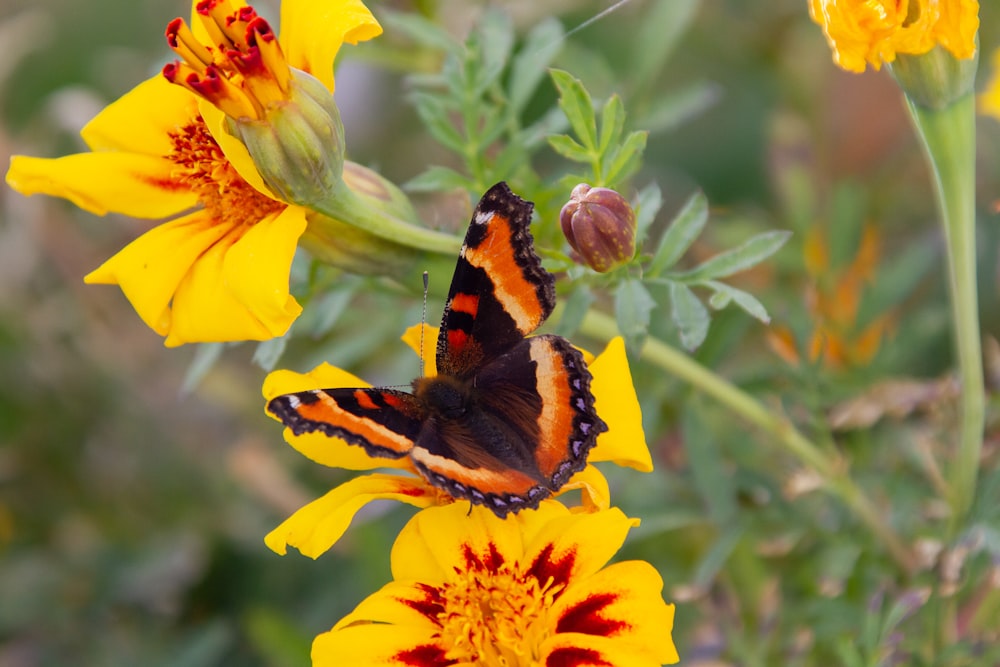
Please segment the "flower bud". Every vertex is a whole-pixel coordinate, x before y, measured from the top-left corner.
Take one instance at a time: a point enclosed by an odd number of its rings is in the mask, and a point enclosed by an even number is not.
[[[569,202],[564,205],[560,213],[560,223],[564,234],[570,245],[583,261],[594,270],[601,273],[607,272],[630,261],[635,253],[636,217],[627,200],[614,190],[602,187],[592,188],[586,184],[579,184],[573,189]]]
[[[277,197],[287,202],[309,207],[327,197],[342,182],[344,163],[344,129],[332,95],[318,79],[292,68],[288,99],[273,101],[266,106],[262,118],[227,118],[231,133],[244,143],[265,183]]]
[[[937,46],[928,52],[920,55],[899,54],[890,67],[900,87],[913,102],[926,109],[937,110],[946,108],[959,99],[973,92],[978,62],[978,48],[971,58],[961,59],[957,58],[941,46]]]

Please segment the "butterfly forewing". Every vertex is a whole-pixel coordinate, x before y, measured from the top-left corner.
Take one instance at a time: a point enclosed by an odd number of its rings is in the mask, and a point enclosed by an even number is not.
[[[540,260],[534,250],[529,227],[533,205],[515,196],[503,182],[488,190],[476,208],[460,254],[446,304],[437,346],[438,371],[458,377],[468,377],[483,363],[502,354],[538,327],[551,313],[555,303],[554,277],[542,268]]]

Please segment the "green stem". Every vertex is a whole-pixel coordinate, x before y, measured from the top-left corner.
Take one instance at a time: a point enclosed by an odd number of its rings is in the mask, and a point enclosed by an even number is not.
[[[454,257],[461,247],[461,239],[455,236],[421,227],[400,219],[372,205],[342,182],[335,192],[322,201],[310,202],[309,207],[327,216],[363,230],[371,234],[399,245]]]
[[[985,399],[977,295],[975,217],[975,97],[970,93],[943,109],[930,109],[916,104],[907,96],[907,103],[931,169],[947,248],[949,284],[961,387],[960,426],[957,448],[948,474],[952,537],[958,532],[975,498],[977,477],[983,438]]]
[[[916,566],[912,555],[887,522],[884,516],[850,477],[842,460],[825,452],[796,429],[794,425],[784,417],[769,410],[753,397],[676,349],[657,339],[648,338],[641,352],[642,358],[715,399],[738,415],[774,437],[775,442],[821,478],[827,490],[837,496],[870,528],[904,572],[912,575]],[[581,329],[584,334],[608,341],[618,333],[613,317],[591,310],[584,319]]]

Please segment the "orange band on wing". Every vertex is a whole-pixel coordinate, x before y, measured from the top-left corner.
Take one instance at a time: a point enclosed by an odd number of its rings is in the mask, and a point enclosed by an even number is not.
[[[545,314],[539,302],[535,285],[525,279],[522,269],[517,263],[515,255],[508,250],[512,246],[510,220],[495,212],[487,224],[487,234],[476,248],[465,248],[464,257],[472,265],[482,269],[491,277],[495,290],[495,298],[514,321],[519,330],[524,333],[529,333],[538,328],[544,319]]]
[[[536,370],[537,394],[543,398],[541,413],[538,418],[539,432],[539,445],[534,455],[540,470],[547,476],[551,476],[567,458],[569,443],[574,434],[574,418],[575,412],[572,406],[571,380],[560,353],[544,338],[532,338],[530,352],[532,360],[537,364]]]
[[[295,410],[306,420],[331,424],[355,434],[376,446],[402,453],[410,451],[413,446],[412,440],[371,419],[353,414],[341,408],[333,398],[323,392],[316,392],[319,400],[313,403],[301,403]],[[365,395],[366,400],[371,400]]]
[[[479,296],[474,294],[462,293],[457,293],[452,299],[449,305],[450,310],[467,314],[475,318],[478,312],[479,302]]]
[[[539,482],[521,472],[511,469],[493,470],[485,468],[468,468],[449,458],[432,454],[424,449],[417,447],[410,452],[411,458],[431,471],[443,475],[453,482],[457,482],[469,488],[473,488],[484,494],[491,494],[503,497],[509,495],[524,496],[533,488],[538,486]]]

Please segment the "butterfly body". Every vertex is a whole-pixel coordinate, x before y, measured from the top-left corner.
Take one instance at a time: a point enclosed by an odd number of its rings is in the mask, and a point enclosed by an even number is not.
[[[581,353],[560,336],[548,335],[525,337],[539,327],[555,306],[554,277],[541,267],[528,227],[532,208],[501,183],[488,190],[475,210],[456,268],[442,320],[436,351],[438,375],[414,379],[412,393],[380,388],[321,389],[276,397],[267,408],[297,435],[317,430],[363,448],[372,456],[392,458],[409,457],[415,469],[432,484],[455,497],[484,505],[500,516],[536,505],[561,487],[576,472],[585,467],[587,455],[606,426],[595,412],[589,373]]]

